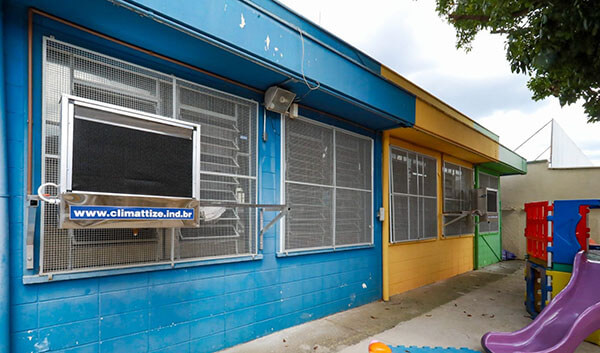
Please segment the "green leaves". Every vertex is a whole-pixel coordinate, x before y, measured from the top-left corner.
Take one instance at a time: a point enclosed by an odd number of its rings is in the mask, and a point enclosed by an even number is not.
[[[533,99],[539,100],[552,96],[557,97],[561,105],[569,105],[581,99],[589,122],[600,122],[600,8],[594,0],[437,0],[437,13],[455,27],[457,38],[457,47],[469,51],[476,34],[483,30],[499,34],[506,34],[505,46],[507,59],[513,72],[530,75],[528,86],[533,94]]]

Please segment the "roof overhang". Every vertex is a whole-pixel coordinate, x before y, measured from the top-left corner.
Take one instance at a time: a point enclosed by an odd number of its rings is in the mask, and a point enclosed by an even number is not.
[[[415,96],[380,75],[381,65],[372,59],[278,3],[264,0],[199,1],[195,0],[166,1],[160,0],[90,0],[82,2],[75,0],[52,1],[8,0],[6,6],[25,9],[29,7],[140,48],[149,53],[155,53],[203,70],[227,81],[252,90],[259,99],[269,86],[279,86],[295,92],[303,105],[343,118],[372,130],[382,130],[396,127],[413,125],[415,112]]]
[[[481,132],[471,119],[456,119],[434,106],[418,98],[416,104],[416,118],[415,125],[411,128],[398,128],[390,130],[390,137],[399,139],[427,148],[442,152],[476,165],[480,165],[500,175],[525,174],[527,170],[525,159],[502,145],[491,135]]]
[[[482,166],[486,168],[494,171],[500,175],[504,175],[527,174],[527,161],[522,157],[513,151],[504,146],[499,143],[499,154],[498,161],[492,162],[483,163]]]
[[[380,75],[380,65],[372,60],[366,61],[366,57],[326,32],[315,30],[313,25],[279,4],[275,2],[239,0],[225,2],[186,0],[171,2],[159,0],[109,0],[116,5],[102,11],[107,14],[100,16],[92,11],[96,20],[86,19],[87,24],[91,21],[103,31],[130,41],[142,41],[145,48],[172,56],[186,55],[185,62],[232,79],[262,91],[275,85],[291,90],[301,99],[301,104],[344,118],[374,130],[382,130],[400,126],[410,126],[414,123],[415,97]],[[123,8],[136,16],[136,26],[127,21],[128,31],[103,24],[102,18],[112,18],[111,22],[126,17]],[[164,38],[168,31],[169,37],[166,43],[155,38]]]

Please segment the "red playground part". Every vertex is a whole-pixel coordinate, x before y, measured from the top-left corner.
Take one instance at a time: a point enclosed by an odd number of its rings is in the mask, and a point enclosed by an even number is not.
[[[589,205],[581,205],[579,208],[579,213],[581,217],[580,221],[577,223],[575,235],[582,249],[588,249],[588,243],[590,236],[590,228],[587,227],[588,223],[587,222],[587,215],[590,211]]]
[[[547,217],[553,209],[553,206],[548,204],[548,201],[536,202],[526,203],[524,206],[526,214],[526,222],[525,235],[527,242],[527,253],[532,257],[547,261],[548,257],[547,244],[552,241],[552,235],[549,229]]]

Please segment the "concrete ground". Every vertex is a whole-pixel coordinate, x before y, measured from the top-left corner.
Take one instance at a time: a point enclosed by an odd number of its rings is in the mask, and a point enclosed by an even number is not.
[[[223,351],[225,353],[297,353],[327,353],[331,352],[350,353],[367,353],[369,341],[376,339],[391,345],[461,347],[481,350],[480,337],[488,331],[515,331],[531,322],[523,304],[524,298],[523,261],[512,261],[493,265],[481,270],[471,272],[395,296],[388,302],[376,302],[281,331]],[[575,353],[600,353],[600,347],[587,343],[582,343]]]

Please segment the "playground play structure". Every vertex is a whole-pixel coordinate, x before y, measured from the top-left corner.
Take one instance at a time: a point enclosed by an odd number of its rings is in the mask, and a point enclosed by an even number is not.
[[[600,340],[600,311],[600,291],[595,281],[600,274],[600,251],[590,244],[590,238],[587,216],[591,208],[600,208],[600,200],[558,200],[551,205],[546,201],[525,204],[527,219],[525,232],[528,256],[526,270],[527,291],[525,305],[534,320],[530,325],[518,331],[511,333],[490,332],[482,337],[482,346],[489,353],[526,352],[555,353],[568,353],[574,351],[584,339],[597,344]]]
[[[600,345],[600,287],[596,284],[600,274],[600,246],[590,245],[590,233],[587,216],[591,209],[600,208],[600,199],[590,200],[557,200],[551,205],[546,201],[525,204],[527,219],[525,233],[528,254],[525,277],[527,285],[525,305],[534,321],[522,329],[511,333],[505,332],[489,332],[482,337],[481,344],[484,350],[489,353],[572,353],[585,340]],[[369,348],[369,353],[412,352],[416,353],[433,352],[473,352],[465,348],[397,347],[389,347],[379,342],[372,342]]]

